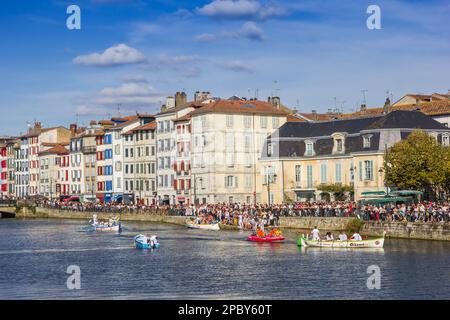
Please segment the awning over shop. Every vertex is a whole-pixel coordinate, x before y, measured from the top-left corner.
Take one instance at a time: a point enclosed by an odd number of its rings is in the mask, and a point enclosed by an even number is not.
[[[378,204],[395,203],[399,202],[401,203],[405,203],[410,199],[403,197],[385,197],[383,198],[369,198],[360,200],[361,204],[372,204],[376,205]]]
[[[395,190],[397,191],[392,191],[391,194],[400,195],[400,196],[404,196],[423,195],[423,193],[422,191],[412,190]]]
[[[384,196],[386,195],[386,192],[384,191],[366,191],[361,193],[361,195],[364,197],[369,196],[373,196],[377,195]]]

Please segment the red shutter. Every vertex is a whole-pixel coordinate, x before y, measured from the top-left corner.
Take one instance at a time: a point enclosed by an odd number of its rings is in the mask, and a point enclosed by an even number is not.
[[[180,180],[180,189],[183,190],[184,190],[184,185],[185,187],[184,180]]]
[[[176,191],[177,189],[177,180],[174,179],[173,182],[173,186]]]

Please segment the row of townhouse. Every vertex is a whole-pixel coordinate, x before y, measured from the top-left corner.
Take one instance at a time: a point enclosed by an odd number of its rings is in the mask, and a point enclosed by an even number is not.
[[[119,202],[146,204],[179,204],[231,202],[250,203],[270,203],[297,200],[331,199],[332,195],[322,192],[319,185],[336,183],[353,186],[357,200],[364,191],[384,189],[383,156],[386,148],[403,139],[415,128],[430,132],[442,144],[449,145],[450,135],[449,128],[418,111],[388,110],[382,114],[316,121],[294,114],[281,105],[279,97],[271,97],[267,102],[254,99],[248,100],[236,97],[226,99],[214,98],[207,92],[196,92],[193,101],[188,102],[185,93],[178,92],[174,97],[169,97],[157,115],[138,114],[131,116],[91,122],[88,127],[82,128],[72,124],[69,129],[61,127],[43,128],[39,122],[25,134],[17,138],[0,138],[0,186],[2,194],[24,197],[43,197],[53,199],[76,197],[83,201]]]

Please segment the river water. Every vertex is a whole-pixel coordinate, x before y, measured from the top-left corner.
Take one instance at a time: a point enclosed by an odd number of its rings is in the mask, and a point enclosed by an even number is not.
[[[260,244],[244,241],[249,232],[192,230],[176,225],[132,222],[124,222],[124,231],[121,235],[82,231],[88,221],[70,220],[25,220],[3,219],[0,223],[0,299],[450,299],[450,243],[442,242],[398,240],[387,239],[383,250],[358,249],[354,250],[309,248],[301,249],[297,247],[295,233],[286,233],[287,242],[278,244]],[[157,234],[160,238],[161,248],[153,251],[135,249],[132,245],[134,234]],[[69,276],[66,272],[69,265],[78,265],[81,271],[81,290],[68,290],[66,283]],[[367,289],[367,267],[377,265],[381,271],[380,289]]]

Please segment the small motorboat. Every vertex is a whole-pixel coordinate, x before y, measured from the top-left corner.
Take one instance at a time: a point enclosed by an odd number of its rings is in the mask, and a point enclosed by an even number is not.
[[[285,240],[285,237],[281,236],[267,236],[261,237],[257,235],[250,235],[247,239],[248,241],[259,242],[267,242],[271,243],[276,242],[281,242]]]
[[[199,229],[216,231],[220,230],[219,223],[209,224],[198,224],[191,221],[188,221],[186,224],[187,227],[193,229]]]
[[[158,243],[153,243],[150,239],[150,238],[144,235],[140,234],[136,236],[135,236],[134,240],[135,246],[137,249],[156,249],[160,248],[160,244]]]

